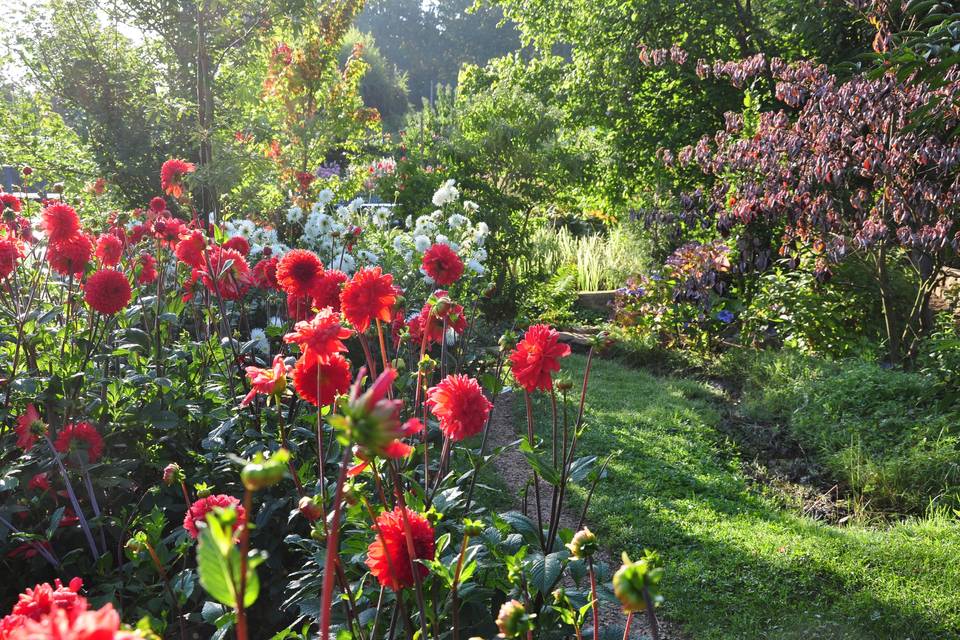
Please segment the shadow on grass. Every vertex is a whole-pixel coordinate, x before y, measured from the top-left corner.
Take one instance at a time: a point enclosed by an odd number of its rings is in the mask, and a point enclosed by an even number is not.
[[[885,529],[828,526],[784,510],[749,487],[740,471],[735,449],[719,446],[717,397],[696,382],[658,378],[610,362],[596,361],[586,411],[587,426],[577,455],[600,454],[621,449],[592,500],[588,521],[615,556],[622,549],[634,555],[645,547],[659,550],[667,565],[665,613],[696,638],[833,638],[844,639],[960,637],[960,598],[954,590],[960,579],[955,558],[960,557],[960,536],[955,522],[929,520],[901,523]],[[582,375],[584,359],[575,355],[565,362],[571,377]],[[548,403],[540,399],[540,435],[547,435]],[[577,489],[572,499],[582,504],[583,492]]]

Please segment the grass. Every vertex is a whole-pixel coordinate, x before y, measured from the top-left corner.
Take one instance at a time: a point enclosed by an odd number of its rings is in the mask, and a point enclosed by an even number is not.
[[[752,489],[741,472],[736,446],[724,440],[719,431],[721,397],[697,381],[655,377],[612,361],[596,361],[586,408],[587,426],[578,455],[620,451],[593,498],[587,521],[615,556],[623,549],[636,556],[642,548],[658,549],[666,562],[664,613],[695,639],[744,638],[918,639],[956,637],[960,632],[960,565],[960,529],[954,519],[942,515],[900,522],[887,527],[829,526],[787,511]],[[565,372],[575,379],[582,374],[585,358],[575,355],[565,360]],[[579,489],[572,495],[573,507],[581,507],[584,493]],[[541,399],[539,416],[550,413]],[[524,416],[516,415],[519,430]]]
[[[923,514],[933,505],[950,509],[960,507],[960,397],[952,385],[941,385],[933,375],[884,368],[872,362],[856,360],[829,362],[788,352],[744,352],[727,357],[730,370],[724,377],[744,381],[744,414],[750,419],[787,425],[792,436],[805,451],[814,452],[833,477],[852,492],[854,500],[866,512],[894,514]]]

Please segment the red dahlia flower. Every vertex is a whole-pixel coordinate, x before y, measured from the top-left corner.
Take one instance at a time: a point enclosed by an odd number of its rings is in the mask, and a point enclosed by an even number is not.
[[[134,245],[140,242],[150,230],[147,224],[137,224],[130,230],[129,239],[130,244]]]
[[[218,291],[224,300],[238,300],[248,291],[251,281],[249,267],[242,255],[231,249],[216,246],[208,250],[209,260],[209,268],[199,269],[194,269],[194,282],[198,275],[207,287],[214,291]],[[226,267],[229,261],[231,266]]]
[[[270,398],[282,395],[286,388],[287,382],[287,369],[282,355],[276,355],[271,368],[266,369],[254,366],[246,367],[246,374],[251,384],[251,389],[241,402],[241,406],[247,406],[258,393],[268,396],[268,403]]]
[[[514,378],[528,393],[538,389],[545,391],[552,389],[552,374],[560,369],[559,359],[572,353],[569,345],[559,343],[559,333],[547,325],[540,324],[531,326],[509,357]]]
[[[279,290],[279,285],[277,279],[277,268],[279,260],[275,257],[271,257],[260,260],[253,268],[252,271],[255,286],[262,289],[268,289]]]
[[[464,264],[458,255],[448,246],[440,242],[431,246],[425,253],[422,260],[422,266],[427,275],[435,281],[439,286],[447,286],[454,283],[462,276],[464,269]]]
[[[55,580],[54,585],[47,583],[38,584],[33,588],[28,588],[19,595],[17,603],[13,607],[10,614],[0,620],[0,640],[12,638],[12,633],[21,628],[29,621],[38,621],[49,615],[53,611],[58,609],[68,614],[77,610],[83,612],[86,608],[86,600],[78,593],[83,585],[82,578],[77,577],[70,579],[69,586],[64,587],[59,579]],[[45,639],[49,636],[39,636]]]
[[[285,254],[278,263],[276,277],[280,286],[289,296],[300,297],[313,295],[323,274],[324,270],[322,263],[318,257],[311,251],[299,249],[294,249]]]
[[[0,240],[0,280],[5,279],[13,272],[22,256],[22,251],[20,243],[14,239],[4,238]]]
[[[30,403],[23,414],[17,418],[17,423],[15,430],[17,437],[17,446],[25,451],[30,451],[40,436],[46,434],[46,425],[42,422],[38,413],[34,405]]]
[[[5,208],[9,208],[18,214],[21,210],[21,201],[14,195],[0,191],[0,211]]]
[[[53,609],[50,614],[37,621],[29,620],[18,626],[5,638],[0,635],[0,640],[142,640],[143,636],[138,632],[129,632],[120,630],[121,621],[119,615],[110,603],[98,610],[86,610],[87,605],[84,599],[82,607],[77,607],[69,613],[59,608]]]
[[[378,516],[373,528],[377,532],[374,540],[369,546],[366,564],[382,586],[398,591],[414,584],[414,569],[422,579],[430,573],[427,567],[412,560],[433,559],[435,552],[434,529],[424,516],[405,507],[398,506],[392,511],[386,511]],[[409,527],[413,541],[414,558],[410,557],[406,541],[404,518]]]
[[[74,208],[66,203],[56,202],[43,209],[41,213],[43,227],[51,244],[67,239],[77,234],[80,230],[80,223],[79,218]]]
[[[415,344],[420,344],[425,331],[428,344],[433,343],[440,343],[444,338],[444,325],[448,329],[452,329],[456,335],[461,335],[467,326],[463,305],[455,304],[448,296],[447,290],[437,290],[431,295],[418,315],[411,318],[408,324],[412,338]]]
[[[372,319],[379,319],[386,322],[390,321],[392,308],[396,301],[396,291],[393,285],[393,278],[391,274],[382,274],[380,267],[360,269],[344,287],[341,293],[341,304],[344,315],[357,331],[363,333],[369,328]]]
[[[103,266],[114,267],[119,263],[123,252],[123,243],[121,239],[113,233],[107,233],[102,235],[97,239],[95,255],[100,261]]]
[[[307,192],[310,186],[317,176],[309,172],[305,172],[301,171],[296,173],[296,178],[299,184],[301,192]]]
[[[32,490],[43,491],[49,491],[51,487],[47,471],[33,475],[28,483],[28,488]]]
[[[234,236],[222,244],[226,248],[233,249],[245,257],[249,254],[250,250],[249,242],[242,236]]]
[[[189,232],[187,225],[179,218],[169,217],[160,217],[153,221],[153,228],[155,237],[159,238],[164,244],[174,248],[179,241],[181,236]]]
[[[33,232],[30,220],[22,216],[18,215],[14,221],[7,221],[4,223],[11,236],[18,238],[26,242],[34,242]]]
[[[156,259],[151,255],[147,253],[141,253],[137,262],[137,266],[139,269],[136,280],[138,284],[144,285],[152,283],[157,279],[158,275],[156,268]]]
[[[169,159],[162,164],[161,171],[161,186],[165,193],[175,198],[180,198],[183,194],[182,177],[195,170],[195,166],[191,163],[178,159]]]
[[[351,378],[349,362],[342,356],[334,353],[326,362],[315,361],[309,364],[303,356],[295,364],[292,375],[295,389],[301,398],[316,406],[329,405],[335,400],[336,396],[349,390]]]
[[[439,420],[441,431],[454,442],[459,441],[477,434],[482,430],[492,407],[491,403],[485,396],[482,389],[476,380],[462,374],[453,374],[448,376],[437,385],[427,391],[427,406]]]
[[[326,360],[333,354],[347,351],[347,346],[341,341],[352,336],[352,331],[341,325],[340,314],[333,311],[328,307],[320,310],[310,321],[299,321],[294,327],[294,331],[283,336],[286,343],[295,343],[299,345],[305,359],[309,363],[315,360]]]
[[[216,508],[235,508],[237,519],[233,526],[234,532],[246,522],[247,513],[237,498],[223,494],[215,494],[197,500],[193,502],[184,517],[183,527],[194,540],[199,536],[199,525],[206,525],[206,515]]]
[[[79,443],[85,446],[89,463],[94,463],[101,457],[104,447],[103,439],[92,424],[85,422],[69,423],[61,429],[54,444],[57,451],[66,454],[73,450],[75,445]]]
[[[154,196],[151,200],[149,204],[149,210],[155,214],[159,214],[167,209],[167,205],[166,201],[163,197],[159,196]]]
[[[47,253],[47,259],[52,269],[57,273],[64,276],[81,276],[85,270],[91,256],[93,248],[90,239],[84,234],[79,232],[66,238],[50,243]]]
[[[90,307],[104,315],[112,315],[122,310],[130,302],[132,290],[129,281],[125,275],[114,269],[103,269],[91,275],[84,285],[84,299]]]
[[[341,311],[341,305],[340,298],[343,285],[349,280],[348,276],[340,270],[331,269],[325,271],[316,288],[313,293],[315,307],[321,309],[325,307],[329,307],[335,311]]]
[[[204,253],[207,243],[204,234],[198,230],[192,230],[182,235],[173,252],[180,261],[196,269],[203,269],[206,265]]]

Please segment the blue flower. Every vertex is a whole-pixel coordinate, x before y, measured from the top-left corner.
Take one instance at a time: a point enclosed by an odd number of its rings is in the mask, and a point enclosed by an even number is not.
[[[732,311],[726,310],[722,310],[716,314],[716,318],[720,321],[726,324],[731,323],[735,317]]]

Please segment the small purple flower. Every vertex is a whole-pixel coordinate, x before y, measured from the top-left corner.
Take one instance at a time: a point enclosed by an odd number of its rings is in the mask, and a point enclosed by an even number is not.
[[[341,166],[337,163],[333,163],[321,165],[317,170],[316,175],[317,177],[323,179],[339,176],[341,172]]]
[[[735,317],[732,311],[726,310],[722,310],[715,315],[717,319],[725,324],[729,324],[733,321]]]

